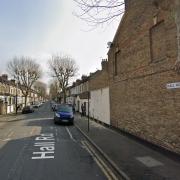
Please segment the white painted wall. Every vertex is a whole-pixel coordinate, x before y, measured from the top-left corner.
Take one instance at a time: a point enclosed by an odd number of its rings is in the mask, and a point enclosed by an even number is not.
[[[14,112],[14,108],[13,105],[8,105],[7,108],[7,114]]]
[[[89,92],[91,93],[90,108],[90,115],[91,117],[103,122],[107,124],[110,124],[110,110],[109,93],[109,87],[101,89],[98,90],[96,90]]]
[[[81,109],[81,105],[85,103],[86,103],[86,115],[88,115],[88,99],[80,99],[80,98],[78,95],[75,100],[75,110],[81,113],[82,112]],[[79,102],[79,103],[78,104],[78,102]]]
[[[74,102],[74,97],[70,97],[72,96],[66,98],[66,103],[71,104],[75,103]]]

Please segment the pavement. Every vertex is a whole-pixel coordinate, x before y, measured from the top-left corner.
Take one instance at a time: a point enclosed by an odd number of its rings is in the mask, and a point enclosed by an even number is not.
[[[161,149],[152,147],[136,139],[114,130],[113,129],[100,124],[94,121],[90,120],[90,130],[88,133],[88,122],[87,117],[82,117],[77,114],[75,120],[75,124],[86,137],[103,153],[105,157],[111,161],[116,169],[121,171],[128,179],[137,180],[180,180],[180,162],[179,158],[175,156],[175,157],[171,154],[166,153]]]
[[[25,116],[20,113],[16,114],[18,115],[14,114],[2,115],[0,115],[0,122],[6,122],[19,120],[24,118]]]

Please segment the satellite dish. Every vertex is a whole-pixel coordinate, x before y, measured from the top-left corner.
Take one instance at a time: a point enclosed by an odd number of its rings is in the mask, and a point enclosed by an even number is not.
[[[107,48],[111,48],[112,44],[112,42],[110,41],[108,42],[107,43]]]

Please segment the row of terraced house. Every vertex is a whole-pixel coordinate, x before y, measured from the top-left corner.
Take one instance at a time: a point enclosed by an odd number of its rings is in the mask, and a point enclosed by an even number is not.
[[[131,134],[142,139],[172,151],[180,153],[180,75],[174,69],[176,62],[180,61],[180,4],[179,0],[125,0],[125,12],[123,16],[114,38],[109,48],[108,55],[108,60],[102,60],[102,69],[90,74],[89,76],[82,76],[81,80],[76,80],[71,87],[67,89],[68,93],[67,102],[75,104],[76,111],[81,112],[81,105],[84,104],[86,108],[86,116],[89,102],[89,113],[92,118]]]
[[[21,108],[23,108],[25,105],[25,98],[22,93],[20,89],[15,82],[15,80],[11,79],[12,80],[8,80],[8,75],[6,74],[4,74],[0,76],[0,115],[3,114],[7,114],[16,112],[16,107]],[[33,103],[42,99],[42,98],[36,91],[32,89],[29,94],[27,98],[27,105],[33,104]]]

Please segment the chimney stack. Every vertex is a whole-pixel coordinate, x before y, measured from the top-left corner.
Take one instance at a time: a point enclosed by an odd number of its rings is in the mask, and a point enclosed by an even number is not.
[[[102,59],[101,63],[102,69],[103,70],[108,71],[108,63],[107,59]]]

